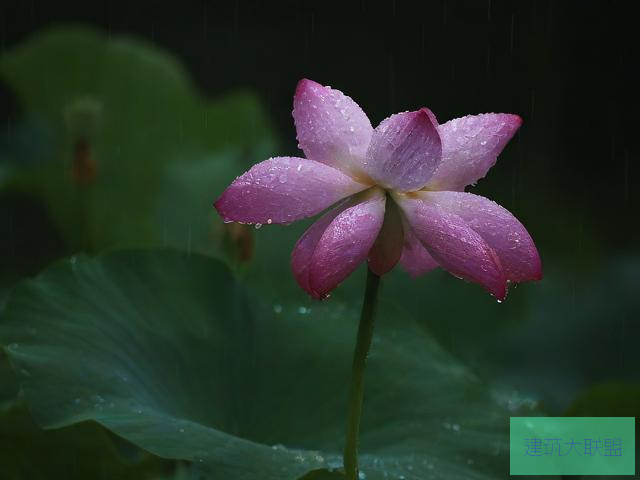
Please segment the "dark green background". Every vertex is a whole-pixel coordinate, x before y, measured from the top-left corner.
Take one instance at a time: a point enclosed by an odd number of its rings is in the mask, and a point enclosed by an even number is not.
[[[387,277],[382,294],[432,329],[443,346],[486,378],[514,389],[512,394],[537,400],[549,414],[562,415],[588,388],[606,389],[598,403],[603,415],[615,415],[619,394],[606,395],[607,382],[635,382],[639,380],[640,247],[637,181],[639,177],[638,117],[637,28],[631,2],[546,1],[326,2],[160,2],[156,1],[48,2],[4,1],[0,7],[0,48],[9,50],[43,28],[72,23],[90,24],[114,35],[125,33],[142,38],[179,57],[203,94],[214,97],[241,86],[257,92],[279,136],[280,144],[267,154],[298,155],[291,114],[293,91],[298,80],[304,76],[345,91],[361,105],[375,124],[393,112],[429,106],[442,122],[464,114],[497,111],[521,114],[525,123],[489,175],[470,191],[489,197],[511,210],[527,226],[539,248],[546,273],[541,284],[519,286],[501,306],[477,289],[436,272],[414,283],[399,271]],[[6,192],[0,196],[0,249],[5,287],[24,274],[34,274],[55,259],[72,253],[38,198]],[[280,288],[302,305],[312,305],[287,272],[286,259],[299,230],[271,227],[254,233],[256,266],[248,275],[249,284],[261,286],[272,271],[279,279],[264,286],[275,298]],[[21,107],[6,84],[0,83],[1,128],[7,132],[21,119]],[[360,270],[335,295],[357,305],[364,279]],[[277,267],[266,256],[274,244],[278,245]],[[211,203],[222,192],[211,189]]]

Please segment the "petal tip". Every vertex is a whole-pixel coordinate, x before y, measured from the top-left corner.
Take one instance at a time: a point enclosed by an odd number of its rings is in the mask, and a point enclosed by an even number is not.
[[[417,117],[421,117],[428,120],[435,128],[439,125],[437,119],[435,115],[430,109],[426,107],[422,107],[417,111],[415,112]]]
[[[307,90],[312,87],[320,88],[324,88],[322,85],[312,80],[305,78],[303,78],[298,81],[295,91],[295,96],[297,97],[303,92]]]
[[[506,299],[508,291],[506,283],[501,286],[501,287],[497,289],[493,289],[489,290],[490,294],[495,297],[498,302],[501,303]]]
[[[510,137],[523,125],[523,120],[521,116],[517,114],[505,113],[500,114],[494,114],[496,119],[502,122],[502,131],[509,134]]]
[[[544,276],[542,266],[540,262],[537,270],[532,279],[532,281],[540,281],[542,280]]]
[[[239,214],[238,209],[234,206],[235,201],[234,197],[236,192],[234,188],[234,183],[228,187],[214,203],[213,206],[218,214],[222,219],[224,223],[231,223],[233,222],[250,225],[257,223],[255,222],[244,218]]]
[[[214,202],[213,207],[221,218],[226,222],[234,221],[231,219],[226,212],[226,204],[225,197],[228,189],[226,189],[218,199]]]
[[[308,272],[305,268],[300,266],[297,258],[296,257],[297,248],[294,247],[291,257],[290,266],[294,278],[299,287],[312,298],[316,300],[323,300],[327,296],[321,294],[312,288],[310,284]]]
[[[517,114],[506,114],[506,115],[510,122],[515,133],[522,125],[523,124],[523,120],[521,116]]]
[[[378,276],[381,277],[393,269],[393,265],[389,268],[385,265],[383,265],[378,262],[374,261],[370,258],[367,261],[367,265],[372,271],[374,273]]]

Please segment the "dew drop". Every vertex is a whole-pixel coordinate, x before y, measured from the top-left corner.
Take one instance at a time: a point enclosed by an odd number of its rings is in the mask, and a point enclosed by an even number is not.
[[[263,226],[262,225],[261,223],[257,223],[254,225],[255,229],[259,229]]]

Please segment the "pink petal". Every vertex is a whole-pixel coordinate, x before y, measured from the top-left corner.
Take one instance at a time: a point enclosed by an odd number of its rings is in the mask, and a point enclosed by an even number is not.
[[[356,102],[338,90],[323,86],[311,80],[304,79],[299,82],[295,93],[293,114],[299,146],[304,152],[306,157],[332,166],[357,177],[362,176],[362,167],[373,130],[369,119]]]
[[[415,196],[411,198],[399,198],[400,205],[417,237],[439,265],[454,275],[480,284],[501,301],[506,295],[506,278],[497,256],[480,235],[471,228],[467,224],[460,216],[448,212],[433,202]]]
[[[488,171],[496,162],[498,156],[521,125],[523,120],[517,115],[488,113],[489,114],[471,115],[449,121],[439,126],[439,131],[442,141],[442,161],[427,185],[430,189],[463,191],[466,186],[474,183],[485,176]]]
[[[420,194],[421,198],[436,204],[442,209],[460,217],[475,231],[479,234],[498,256],[507,279],[516,282],[538,280],[542,279],[542,268],[539,254],[531,237],[523,225],[508,211],[496,203],[486,198],[468,193],[442,191],[444,192],[425,192]]]
[[[310,286],[316,297],[324,297],[340,283],[350,275],[367,256],[374,243],[383,223],[385,208],[385,196],[380,190],[374,189],[364,201],[346,209],[336,217],[326,229],[318,243],[312,257],[309,273]]]
[[[412,228],[408,224],[404,224],[404,245],[400,260],[400,265],[411,277],[416,278],[438,267],[438,264],[424,247],[415,235]]]
[[[402,253],[404,240],[402,218],[397,206],[393,201],[386,201],[384,221],[382,227],[372,248],[369,253],[369,266],[373,272],[380,276],[389,272],[399,261]]]
[[[408,191],[417,190],[424,186],[433,174],[441,158],[442,148],[435,117],[428,109],[424,108],[418,111],[401,113],[392,116],[383,121],[375,130],[367,154],[366,170],[374,180],[385,187],[400,191]]]
[[[276,157],[255,165],[247,172],[235,180],[223,193],[214,206],[225,221],[234,221],[244,223],[288,223],[317,214],[339,200],[345,197],[367,188],[343,173],[331,167],[311,160],[293,157]]]
[[[332,209],[311,225],[300,238],[294,247],[291,257],[291,266],[294,277],[300,286],[313,297],[320,298],[311,288],[309,281],[309,269],[313,255],[320,240],[326,229],[336,217],[352,204],[348,200]]]

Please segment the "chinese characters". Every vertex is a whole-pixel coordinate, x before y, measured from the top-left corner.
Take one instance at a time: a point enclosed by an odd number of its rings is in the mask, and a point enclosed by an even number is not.
[[[582,442],[576,442],[572,437],[570,442],[563,442],[567,447],[561,450],[561,439],[555,438],[544,438],[545,444],[542,439],[536,438],[525,439],[525,456],[541,456],[548,455],[567,456],[571,454],[576,454],[580,456],[594,456],[597,454],[601,456],[622,456],[622,442],[621,438],[610,438],[604,440],[604,448],[599,444],[603,443],[601,439],[586,439]]]

